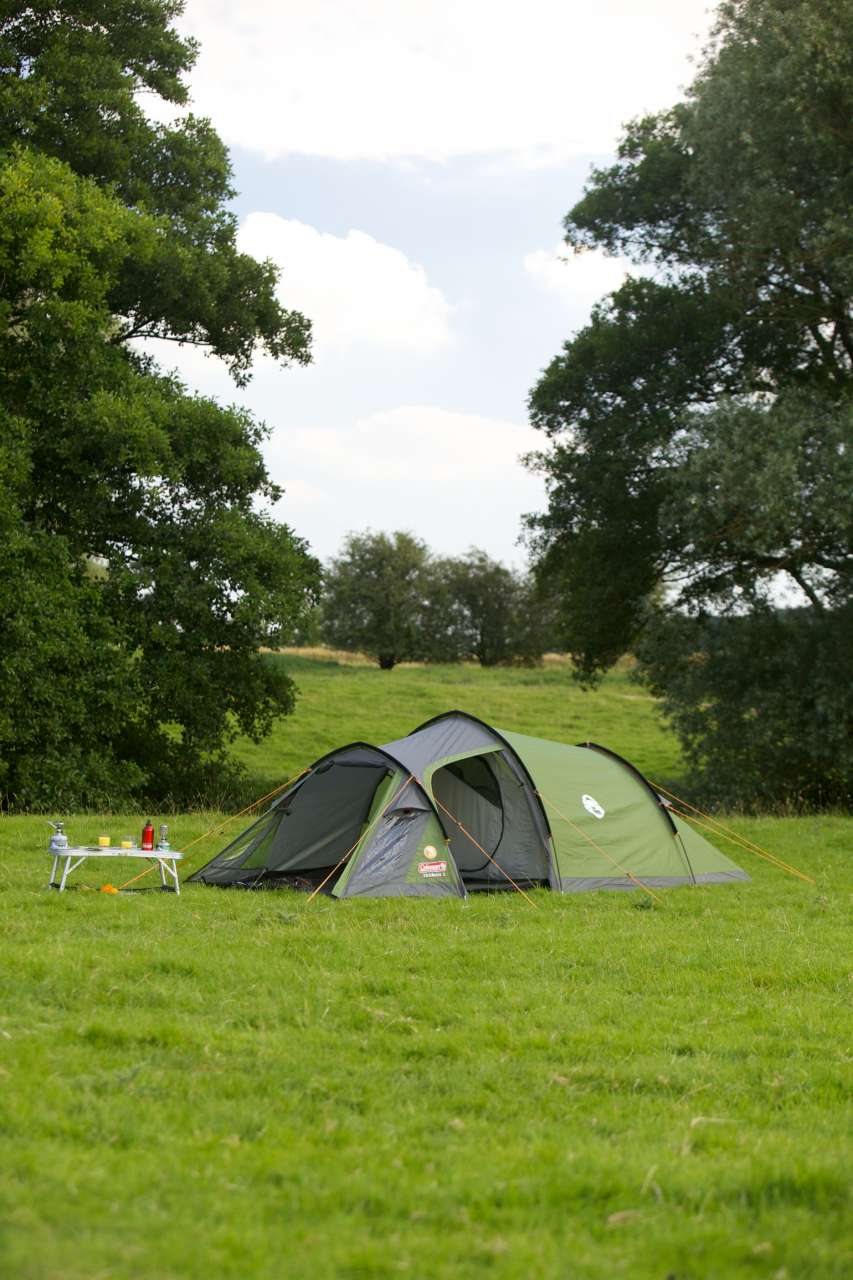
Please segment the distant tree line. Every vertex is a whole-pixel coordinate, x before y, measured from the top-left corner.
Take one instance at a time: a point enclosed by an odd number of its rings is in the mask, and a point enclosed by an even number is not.
[[[386,671],[402,661],[451,662],[470,660],[486,667],[511,664],[530,665],[539,662],[553,639],[552,606],[530,577],[514,571],[475,548],[459,558],[434,556],[425,544],[407,532],[384,533],[366,532],[349,534],[340,555],[331,561],[324,575],[316,632],[327,644],[340,649],[367,653]]]

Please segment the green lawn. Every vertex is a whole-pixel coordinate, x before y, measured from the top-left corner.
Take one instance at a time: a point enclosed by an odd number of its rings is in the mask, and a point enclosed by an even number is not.
[[[111,1280],[432,1277],[665,1280],[846,1278],[851,1274],[850,861],[853,819],[732,819],[738,830],[815,876],[815,888],[729,848],[755,878],[750,884],[664,891],[658,907],[639,894],[534,895],[535,908],[513,894],[455,902],[314,900],[286,892],[249,894],[188,885],[182,895],[48,892],[45,819],[0,817],[0,1275],[15,1280]],[[455,704],[504,725],[577,739],[593,734],[657,773],[678,774],[678,754],[629,685],[611,679],[595,706],[565,684],[565,673],[392,671],[314,665],[299,669],[305,695],[299,714],[253,767],[273,779],[346,737],[388,738]],[[74,841],[137,830],[144,816],[71,818]],[[183,846],[216,818],[197,814],[171,819],[174,843]],[[222,838],[200,845],[197,866]],[[107,876],[95,871],[82,878],[94,888]]]
[[[301,690],[297,708],[262,745],[241,743],[236,754],[248,765],[261,794],[311,763],[318,756],[349,741],[362,739],[379,744],[401,737],[432,716],[453,709],[464,710],[502,728],[571,743],[592,739],[612,748],[664,784],[678,780],[683,770],[678,744],[657,715],[655,699],[631,680],[625,667],[609,673],[599,689],[586,693],[573,682],[566,662],[550,660],[541,669],[482,669],[474,665],[400,666],[387,673],[372,665],[289,654],[268,659],[283,662]]]

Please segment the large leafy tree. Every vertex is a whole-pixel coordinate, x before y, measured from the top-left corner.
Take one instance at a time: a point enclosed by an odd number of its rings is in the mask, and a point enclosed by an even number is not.
[[[0,31],[0,151],[19,145],[63,160],[74,172],[108,188],[122,204],[164,218],[162,237],[150,239],[146,252],[130,255],[112,281],[109,301],[116,319],[113,342],[144,336],[200,345],[227,361],[238,380],[245,377],[258,344],[279,360],[303,362],[308,358],[310,326],[302,315],[283,308],[275,297],[276,270],[271,262],[260,263],[236,249],[236,220],[225,204],[234,193],[228,153],[208,121],[189,115],[173,126],[151,123],[142,105],[158,100],[181,106],[188,99],[183,77],[193,65],[197,51],[194,41],[182,39],[171,24],[183,9],[183,0],[76,0],[59,5],[42,2],[5,6]]]
[[[464,557],[434,557],[424,543],[405,532],[389,534],[368,531],[347,536],[340,555],[332,560],[324,576],[322,611],[324,640],[335,646],[372,655],[385,670],[402,661],[453,662],[475,660],[485,667],[511,663],[534,664],[540,660],[552,633],[551,604],[538,594],[532,581],[490,558],[484,551],[473,548]]]
[[[654,628],[673,615],[737,612],[763,617],[787,582],[818,616],[838,610],[832,625],[841,624],[851,585],[850,503],[850,404],[853,385],[853,246],[849,218],[853,189],[853,1],[817,6],[807,0],[735,0],[720,6],[709,47],[684,102],[628,126],[614,165],[594,171],[584,196],[565,218],[566,242],[578,253],[594,247],[630,258],[638,270],[593,310],[590,323],[567,343],[530,394],[532,420],[552,441],[534,460],[549,484],[549,506],[529,527],[541,574],[562,593],[562,634],[584,677],[593,678],[642,636],[645,653],[655,652]],[[680,708],[714,704],[713,690],[683,681]],[[699,733],[695,716],[691,726],[693,758],[708,760],[722,745]],[[760,698],[740,725],[741,734],[753,734]],[[673,653],[671,627],[661,648]]]
[[[429,551],[425,544],[407,532],[400,531],[389,534],[369,531],[347,535],[340,555],[332,560],[324,576],[323,609],[323,633],[328,643],[341,649],[366,653],[374,658],[382,669],[389,670],[402,661],[423,659],[432,655],[427,620],[433,579]]]
[[[436,646],[435,656],[439,658],[476,660],[483,668],[514,663],[533,664],[540,660],[549,643],[550,629],[550,602],[538,596],[532,581],[490,557],[482,549],[472,548],[465,556],[437,560],[433,567],[429,615],[426,624]]]
[[[237,252],[234,220],[223,204],[231,192],[227,155],[208,124],[192,120],[171,128],[149,124],[138,104],[143,90],[179,102],[195,50],[170,27],[180,5],[153,0],[112,4],[26,5],[7,9],[0,34],[0,416],[0,794],[19,804],[52,806],[116,801],[142,794],[186,799],[205,787],[205,768],[221,771],[228,740],[239,730],[257,737],[293,702],[292,683],[259,656],[259,646],[281,641],[299,622],[315,593],[318,569],[302,542],[266,512],[280,493],[270,482],[259,451],[265,429],[245,413],[190,394],[128,339],[151,336],[204,345],[243,379],[258,344],[284,362],[308,359],[310,326],[276,301],[276,269]]]
[[[532,535],[542,563],[565,588],[565,637],[584,670],[592,674],[613,660],[634,638],[646,612],[646,599],[662,580],[703,572],[701,556],[691,557],[682,522],[671,522],[673,485],[685,461],[684,439],[712,442],[721,419],[707,417],[707,408],[736,395],[745,406],[773,415],[778,396],[797,390],[825,423],[848,402],[853,366],[853,254],[849,226],[853,179],[853,49],[849,40],[853,3],[817,7],[806,0],[739,0],[721,6],[710,47],[686,100],[671,110],[629,125],[613,167],[594,171],[586,193],[565,219],[566,241],[577,252],[593,247],[628,256],[642,271],[595,307],[590,324],[573,337],[544,373],[531,395],[532,419],[555,443],[535,460],[550,484],[549,510],[533,522]],[[752,555],[744,545],[735,553],[744,564]],[[772,416],[759,429],[774,432]]]

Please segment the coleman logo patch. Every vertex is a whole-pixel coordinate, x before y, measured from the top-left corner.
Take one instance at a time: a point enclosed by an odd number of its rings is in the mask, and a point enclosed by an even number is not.
[[[584,808],[593,816],[598,819],[602,819],[605,815],[605,810],[594,797],[588,794],[583,794],[581,798]]]
[[[427,878],[443,877],[446,873],[447,867],[446,859],[437,861],[426,861],[418,863],[418,871],[421,876]]]

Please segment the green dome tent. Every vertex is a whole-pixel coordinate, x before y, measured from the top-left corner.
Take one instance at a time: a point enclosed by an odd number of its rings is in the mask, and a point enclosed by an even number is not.
[[[322,886],[337,897],[465,896],[469,891],[543,885],[560,892],[729,882],[750,878],[678,817],[632,764],[593,742],[572,746],[494,729],[466,712],[452,711],[428,721],[406,737],[379,748],[357,741],[320,758],[272,804],[271,809],[189,879],[224,886]]]

